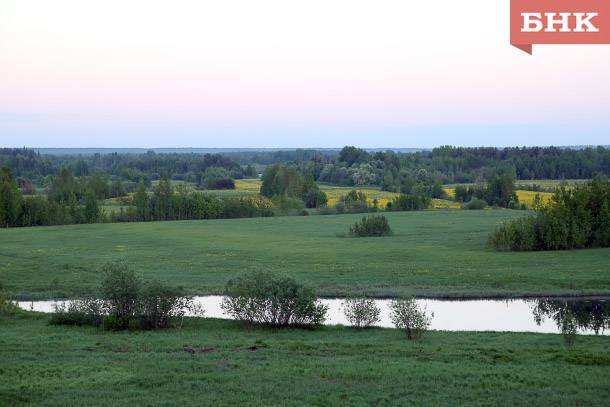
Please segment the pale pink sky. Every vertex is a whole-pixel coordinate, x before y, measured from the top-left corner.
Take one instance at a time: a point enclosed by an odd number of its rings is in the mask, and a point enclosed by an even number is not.
[[[610,144],[610,45],[566,46],[534,46],[533,57],[509,46],[509,0],[490,0],[421,2],[385,0],[312,0],[296,2],[283,0],[161,1],[117,0],[1,0],[0,5],[0,146],[133,146],[262,147],[363,145],[405,147],[444,144],[478,145],[545,144]]]

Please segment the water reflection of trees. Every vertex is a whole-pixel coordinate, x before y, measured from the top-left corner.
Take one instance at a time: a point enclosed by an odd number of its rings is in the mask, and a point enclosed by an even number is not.
[[[534,301],[533,314],[535,322],[539,325],[547,318],[554,320],[560,331],[564,331],[567,326],[574,325],[579,330],[589,330],[595,332],[595,334],[603,333],[606,329],[610,329],[610,301],[604,300],[571,300],[539,299]]]

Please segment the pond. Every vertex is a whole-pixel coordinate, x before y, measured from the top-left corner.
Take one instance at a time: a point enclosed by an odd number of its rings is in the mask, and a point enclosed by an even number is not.
[[[418,299],[418,303],[428,311],[434,313],[431,329],[455,331],[496,331],[554,333],[559,333],[562,325],[568,318],[575,323],[579,334],[591,334],[610,335],[610,299],[550,299],[541,298],[535,299],[485,300],[452,300]],[[223,296],[201,296],[193,299],[204,308],[206,317],[227,318],[220,306]],[[339,324],[349,325],[343,314],[342,299],[321,299],[321,302],[329,306],[326,324],[331,325]],[[49,301],[17,302],[22,309],[43,312],[53,312],[55,305],[63,301]],[[375,301],[381,310],[381,320],[377,325],[383,327],[393,327],[390,317],[389,305],[391,300],[380,299]]]

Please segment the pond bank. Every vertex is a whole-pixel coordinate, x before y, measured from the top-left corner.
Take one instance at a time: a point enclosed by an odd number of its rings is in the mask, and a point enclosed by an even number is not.
[[[528,299],[513,299],[457,300],[417,299],[419,305],[430,313],[434,313],[431,328],[435,330],[485,332],[488,331],[507,332],[560,333],[561,322],[567,317],[573,317],[577,323],[578,333],[588,335],[595,334],[610,335],[610,298],[585,299],[563,298],[532,298]],[[195,303],[200,305],[205,311],[205,317],[230,319],[221,308],[222,296],[200,296],[194,298]],[[326,325],[349,325],[343,314],[342,299],[338,298],[333,299],[321,298],[321,302],[328,306]],[[17,303],[22,309],[43,312],[54,312],[55,306],[65,301],[48,299],[47,301],[23,301]],[[393,327],[390,317],[390,299],[376,299],[376,303],[381,311],[378,327]]]

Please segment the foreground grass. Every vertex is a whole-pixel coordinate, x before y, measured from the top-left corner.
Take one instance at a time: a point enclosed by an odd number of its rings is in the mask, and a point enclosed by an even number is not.
[[[421,341],[406,341],[400,332],[392,329],[373,329],[361,331],[340,327],[326,327],[315,330],[241,329],[237,322],[218,320],[187,320],[182,330],[173,329],[154,332],[112,333],[90,328],[48,326],[48,316],[25,313],[13,320],[0,320],[0,405],[225,405],[238,404],[261,405],[524,405],[606,405],[610,397],[610,350],[608,337],[579,337],[573,350],[565,350],[560,335],[493,333],[465,333],[431,332]]]
[[[145,278],[154,277],[176,286],[181,285],[194,294],[221,293],[228,278],[244,270],[265,270],[286,272],[317,287],[321,295],[334,296],[365,292],[379,297],[412,294],[423,296],[489,296],[610,294],[610,249],[545,252],[496,252],[486,249],[486,240],[495,226],[505,220],[525,215],[523,211],[497,210],[472,211],[454,210],[436,210],[410,213],[386,213],[395,236],[378,238],[337,238],[338,233],[344,234],[361,215],[290,217],[227,220],[78,225],[0,230],[0,279],[6,290],[23,299],[77,296],[92,293],[98,284],[98,268],[106,261],[123,257]]]

